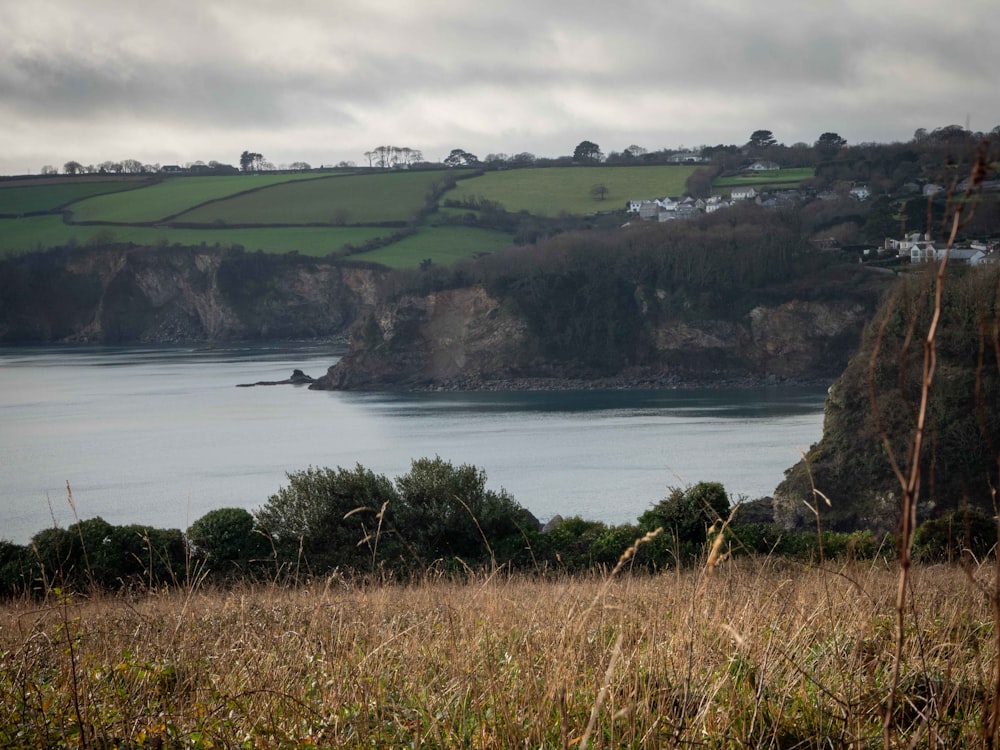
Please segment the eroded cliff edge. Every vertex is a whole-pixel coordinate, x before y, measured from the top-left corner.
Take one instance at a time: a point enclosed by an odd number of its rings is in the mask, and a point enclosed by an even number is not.
[[[606,319],[607,335],[625,340],[619,361],[572,356],[508,299],[490,293],[483,285],[473,285],[420,295],[408,294],[376,306],[355,331],[348,353],[311,387],[315,389],[393,390],[400,389],[495,389],[577,387],[622,387],[792,381],[832,382],[847,364],[883,290],[892,282],[892,276],[862,268],[842,267],[824,277],[822,294],[802,285],[769,287],[758,295],[761,301],[737,315],[689,317],[672,314],[668,290],[638,288],[631,291],[637,302],[624,319]]]
[[[315,338],[345,335],[358,319],[372,311],[381,296],[380,284],[386,272],[370,268],[292,255],[281,256],[219,248],[162,248],[115,246],[34,253],[0,263],[0,341],[11,343],[49,343],[92,342],[112,344],[205,342],[264,339]]]

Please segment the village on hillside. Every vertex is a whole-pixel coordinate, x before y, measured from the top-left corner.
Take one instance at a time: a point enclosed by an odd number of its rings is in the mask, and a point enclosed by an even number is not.
[[[785,186],[780,184],[771,186],[763,178],[761,183],[714,189],[709,197],[699,198],[689,194],[632,199],[627,202],[625,212],[643,222],[668,222],[688,219],[744,204],[752,204],[771,209],[792,208],[815,200],[827,202],[842,201],[868,202],[873,198],[873,191],[867,184],[857,183],[819,190],[807,185]],[[881,245],[864,248],[861,253],[861,261],[889,258],[913,264],[939,262],[947,256],[950,262],[966,265],[1000,262],[1000,240],[972,239],[948,247],[948,243],[923,232],[908,232],[902,238],[886,237]],[[949,189],[940,183],[911,181],[903,184],[899,191],[904,195],[933,199],[944,195]],[[742,167],[737,173],[746,178],[777,173],[782,168],[773,161],[757,160]],[[672,163],[694,164],[707,162],[698,151],[686,151],[670,156]],[[813,238],[811,244],[818,250],[842,250],[842,244],[837,238]],[[1000,192],[1000,180],[988,180],[980,186],[986,192]],[[968,187],[968,180],[953,186],[953,191],[964,192]]]

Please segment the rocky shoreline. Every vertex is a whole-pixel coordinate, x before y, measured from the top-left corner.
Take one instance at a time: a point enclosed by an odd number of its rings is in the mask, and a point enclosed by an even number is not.
[[[410,384],[387,388],[372,389],[399,392],[501,392],[554,391],[660,390],[703,389],[721,389],[725,388],[744,389],[771,387],[795,387],[828,388],[836,377],[819,378],[815,377],[788,378],[771,375],[762,377],[750,375],[686,378],[673,374],[632,376],[624,375],[596,378],[534,377],[487,379],[473,377],[457,378],[442,383]]]

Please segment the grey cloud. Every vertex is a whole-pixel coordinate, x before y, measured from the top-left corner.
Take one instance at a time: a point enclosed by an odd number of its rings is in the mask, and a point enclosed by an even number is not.
[[[381,0],[377,3],[243,0],[173,0],[169,3],[138,3],[121,0],[39,0],[0,5],[0,134],[12,152],[38,154],[56,128],[72,121],[115,127],[169,126],[180,142],[198,143],[200,128],[226,129],[233,134],[322,131],[327,141],[355,144],[369,132],[430,151],[436,144],[413,142],[413,133],[432,134],[438,144],[456,141],[473,150],[546,152],[546,145],[581,137],[607,138],[606,150],[642,141],[652,147],[741,140],[756,126],[771,127],[783,141],[813,140],[822,129],[834,129],[856,140],[909,137],[916,127],[933,127],[973,116],[985,129],[1000,119],[994,81],[1000,55],[991,41],[1000,35],[1000,18],[989,1],[832,0],[819,4],[790,0],[750,3],[743,0],[620,0],[612,5],[563,0],[518,0],[472,5],[451,0]],[[490,121],[468,115],[473,102],[492,102],[509,115],[504,132],[478,132]],[[385,136],[385,122],[400,123],[411,131]],[[303,159],[328,145],[301,143]]]

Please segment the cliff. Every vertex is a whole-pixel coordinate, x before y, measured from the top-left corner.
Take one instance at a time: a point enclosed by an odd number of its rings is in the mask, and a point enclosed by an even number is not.
[[[766,290],[770,302],[755,305],[742,315],[686,317],[671,314],[667,291],[634,289],[629,293],[639,301],[627,318],[596,321],[593,328],[628,329],[627,345],[615,367],[567,356],[551,338],[520,311],[519,306],[477,284],[424,295],[409,294],[379,305],[355,332],[347,355],[310,387],[317,389],[496,389],[589,384],[610,387],[696,383],[834,380],[855,350],[861,332],[890,277],[863,269],[849,269],[826,279],[822,300],[793,287]]]
[[[379,297],[382,272],[297,256],[277,256],[214,248],[158,248],[119,246],[34,253],[0,263],[0,341],[11,343],[88,342],[123,344],[324,337],[345,334],[359,317],[371,311]]]
[[[866,329],[860,350],[831,388],[825,411],[823,436],[802,461],[790,468],[774,496],[774,519],[788,529],[815,528],[816,519],[805,503],[819,509],[823,529],[835,530],[869,529],[878,532],[894,531],[900,519],[901,486],[889,456],[908,477],[923,382],[924,347],[934,311],[934,275],[931,269],[913,275],[895,287]],[[917,459],[919,470],[918,522],[969,505],[995,515],[993,489],[1000,485],[1000,314],[1000,266],[950,269],[945,281],[942,307],[936,335],[934,376],[928,395],[923,449]],[[813,495],[813,486],[830,502]]]

